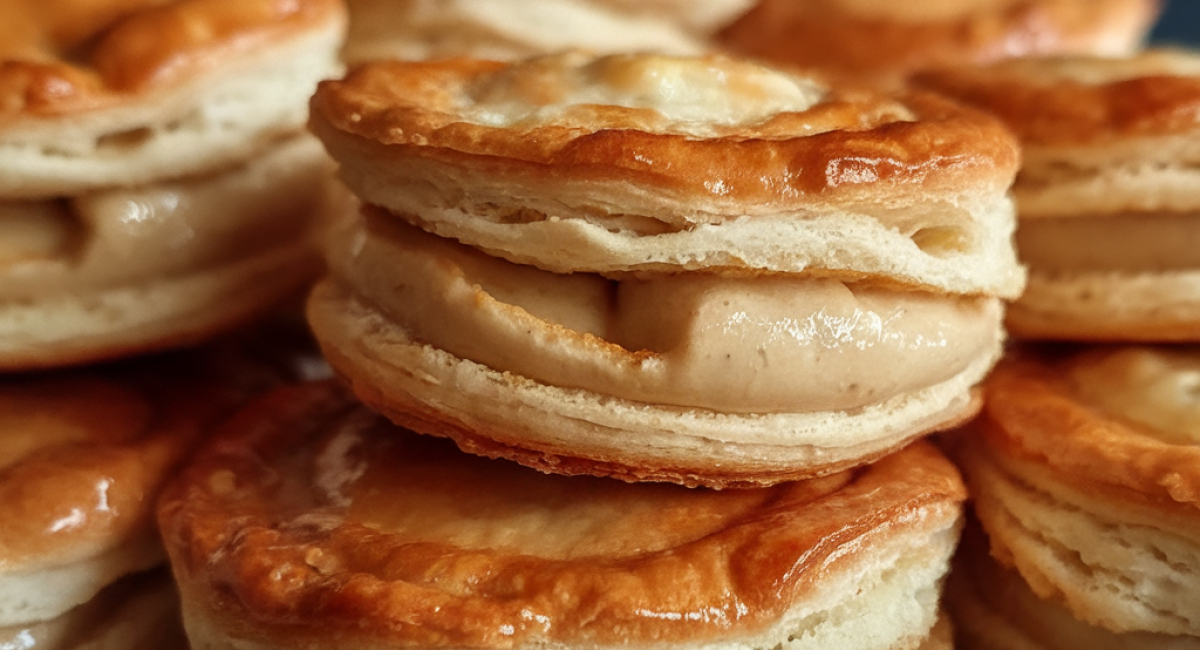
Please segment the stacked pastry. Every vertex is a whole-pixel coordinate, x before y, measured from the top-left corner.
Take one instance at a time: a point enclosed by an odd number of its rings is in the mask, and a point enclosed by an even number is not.
[[[1158,13],[1159,0],[945,0],[918,2],[892,2],[877,0],[760,0],[756,7],[721,32],[717,40],[736,52],[782,63],[827,70],[856,77],[887,79],[917,70],[945,65],[981,64],[1011,57],[1069,53],[1119,55],[1137,50]]]
[[[0,372],[0,531],[0,646],[15,648],[180,648],[179,611],[153,515],[156,496],[206,430],[252,395],[281,380],[269,361],[252,361],[246,349],[207,348],[200,352],[77,369],[18,373],[112,359],[200,342],[251,319],[304,286],[319,268],[319,255],[310,237],[328,167],[318,142],[303,131],[307,100],[318,80],[335,72],[345,13],[335,0],[44,2],[0,2]]]
[[[299,0],[295,2],[198,0],[51,4],[22,0],[0,5],[0,273],[0,369],[11,370],[74,364],[193,343],[245,321],[302,286],[317,268],[309,236],[325,168],[318,145],[303,132],[306,99],[318,80],[336,71],[336,57],[344,26],[343,10],[335,0]]]
[[[419,59],[469,55],[489,59],[514,59],[570,48],[582,48],[605,53],[648,51],[680,54],[707,51],[714,33],[751,7],[750,0],[347,0],[352,20],[344,54],[349,64],[386,58]]]
[[[947,646],[944,629],[933,634],[940,584],[958,534],[963,489],[953,465],[918,437],[969,418],[979,407],[973,388],[1001,352],[1001,299],[1019,293],[1023,277],[1012,250],[1013,208],[1006,194],[1017,164],[1015,143],[994,119],[929,95],[845,91],[759,66],[718,57],[594,56],[572,52],[509,64],[471,60],[370,63],[318,88],[310,126],[324,141],[352,192],[329,246],[330,273],[309,298],[309,320],[328,358],[365,407],[325,383],[278,392],[234,418],[161,502],[160,518],[180,586],[189,638],[199,648],[412,647],[914,648]]]
[[[986,413],[956,443],[986,537],[965,549],[951,604],[970,648],[1066,648],[1093,645],[1113,648],[1200,647],[1200,632],[1193,605],[1200,548],[1194,466],[1200,358],[1192,347],[1096,346],[1081,348],[1029,348],[1003,364],[986,383]],[[1019,212],[1018,251],[1030,267],[1029,288],[1009,311],[1008,326],[1018,337],[1095,342],[1183,342],[1200,340],[1195,247],[1197,220],[1192,164],[1200,93],[1200,57],[1181,51],[1151,51],[1117,60],[1081,57],[1006,62],[975,70],[957,69],[923,73],[917,80],[996,113],[1023,140],[1024,162],[1014,187]],[[992,594],[979,587],[992,579],[1005,586]]]

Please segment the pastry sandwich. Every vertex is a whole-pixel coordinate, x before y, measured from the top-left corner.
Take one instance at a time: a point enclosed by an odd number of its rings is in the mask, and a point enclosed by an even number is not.
[[[924,649],[951,648],[944,625],[934,631],[940,583],[959,532],[963,487],[955,467],[931,445],[921,441],[867,468],[769,487],[718,491],[665,484],[630,484],[605,478],[545,475],[513,463],[463,454],[448,441],[404,431],[357,403],[332,382],[289,387],[267,395],[227,422],[160,502],[159,519],[180,589],[185,623],[193,650],[531,648],[773,649]]]
[[[554,471],[703,485],[754,485],[825,474],[881,457],[927,432],[967,419],[979,408],[971,387],[988,371],[1002,347],[1001,299],[1019,294],[1024,279],[1011,247],[1012,207],[1006,192],[1017,164],[1016,145],[995,120],[930,95],[842,91],[808,79],[728,58],[627,55],[601,57],[569,52],[510,64],[479,61],[368,64],[320,87],[312,103],[311,127],[339,164],[341,177],[365,207],[350,206],[327,251],[331,272],[310,297],[309,319],[328,359],[367,404],[417,432],[450,437],[466,450]]]
[[[1044,339],[1103,341],[1192,341],[1200,339],[1200,220],[1200,175],[1197,171],[1200,149],[1200,55],[1179,50],[1152,50],[1132,57],[1115,59],[1074,57],[1003,62],[987,68],[939,70],[918,76],[919,82],[999,115],[1022,140],[1024,161],[1014,187],[1020,222],[1016,237],[1018,252],[1031,269],[1027,292],[1009,309],[1008,326],[1015,337]]]
[[[61,366],[193,343],[242,322],[302,287],[320,264],[309,238],[328,168],[318,145],[303,130],[306,100],[318,80],[335,73],[345,22],[344,10],[336,0],[298,0],[294,2],[203,0],[44,3],[17,0],[0,5],[0,370]]]

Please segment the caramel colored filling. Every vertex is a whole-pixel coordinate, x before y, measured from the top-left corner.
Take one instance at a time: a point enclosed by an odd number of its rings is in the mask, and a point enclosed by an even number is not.
[[[416,339],[466,359],[553,385],[579,388],[636,401],[744,413],[807,412],[857,408],[947,380],[996,348],[1000,310],[997,301],[888,290],[826,279],[779,276],[741,277],[700,273],[652,274],[618,281],[591,274],[555,274],[501,260],[399,223],[396,219],[372,213],[332,251],[334,273]]]
[[[187,272],[241,258],[303,236],[321,194],[321,177],[326,171],[313,142],[306,139],[282,146],[245,166],[234,167],[212,175],[138,188],[118,188],[57,201],[0,203],[0,300],[29,300],[64,291],[83,290]]]
[[[1020,256],[1034,271],[1046,273],[1097,272],[1109,271],[1138,273],[1200,268],[1200,217],[1194,214],[1125,214],[1113,216],[1022,220],[1016,232],[1016,244]]]
[[[1071,366],[1070,375],[1078,392],[1088,401],[1122,418],[1142,425],[1139,430],[1167,442],[1175,444],[1200,444],[1200,350],[1186,348],[1176,349],[1124,348],[1115,352],[1082,358]]]

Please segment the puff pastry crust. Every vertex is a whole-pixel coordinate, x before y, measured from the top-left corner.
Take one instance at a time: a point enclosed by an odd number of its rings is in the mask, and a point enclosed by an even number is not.
[[[570,52],[511,63],[472,61],[367,64],[341,80],[323,82],[312,101],[311,127],[341,166],[340,175],[360,198],[436,234],[451,237],[511,260],[559,272],[603,272],[703,270],[826,274],[956,292],[1016,296],[1024,279],[1011,254],[1011,210],[1005,194],[1017,165],[1015,142],[993,119],[927,94],[894,96],[837,89],[815,80],[728,58],[625,55],[601,57]]]
[[[806,648],[837,637],[845,648],[917,646],[936,618],[936,578],[955,539],[963,490],[953,466],[932,447],[921,442],[868,468],[816,480],[753,490],[713,491],[657,484],[630,484],[590,477],[546,476],[510,463],[463,455],[443,440],[409,434],[356,405],[330,382],[279,390],[233,418],[161,501],[159,516],[181,590],[188,634],[204,647],[484,648],[543,643],[561,647],[773,647],[790,634]],[[900,630],[847,613],[886,602],[905,610]],[[876,629],[875,641],[846,629],[842,625]]]
[[[992,552],[1004,565],[1014,566],[1040,597],[1063,601],[1077,619],[1118,632],[1138,631],[1197,636],[1200,623],[1191,607],[1181,605],[1200,591],[1200,576],[1194,568],[1200,559],[1200,476],[1198,472],[1196,379],[1200,374],[1200,358],[1194,350],[1122,346],[1044,358],[1028,356],[1002,362],[985,384],[985,410],[980,422],[957,439],[980,519],[991,538]]]
[[[337,0],[176,0],[168,2],[145,0],[70,0],[47,2],[15,0],[0,7],[0,197],[39,198],[72,194],[96,187],[134,184],[212,170],[259,151],[273,140],[295,132],[304,122],[303,102],[319,79],[337,71],[336,57],[345,25],[345,9]]]

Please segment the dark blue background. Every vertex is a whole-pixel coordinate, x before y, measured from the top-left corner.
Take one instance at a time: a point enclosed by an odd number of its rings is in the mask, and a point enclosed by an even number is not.
[[[1152,33],[1151,40],[1157,43],[1188,43],[1193,45],[1200,46],[1200,0],[1169,0],[1165,5],[1165,10],[1160,20]]]

